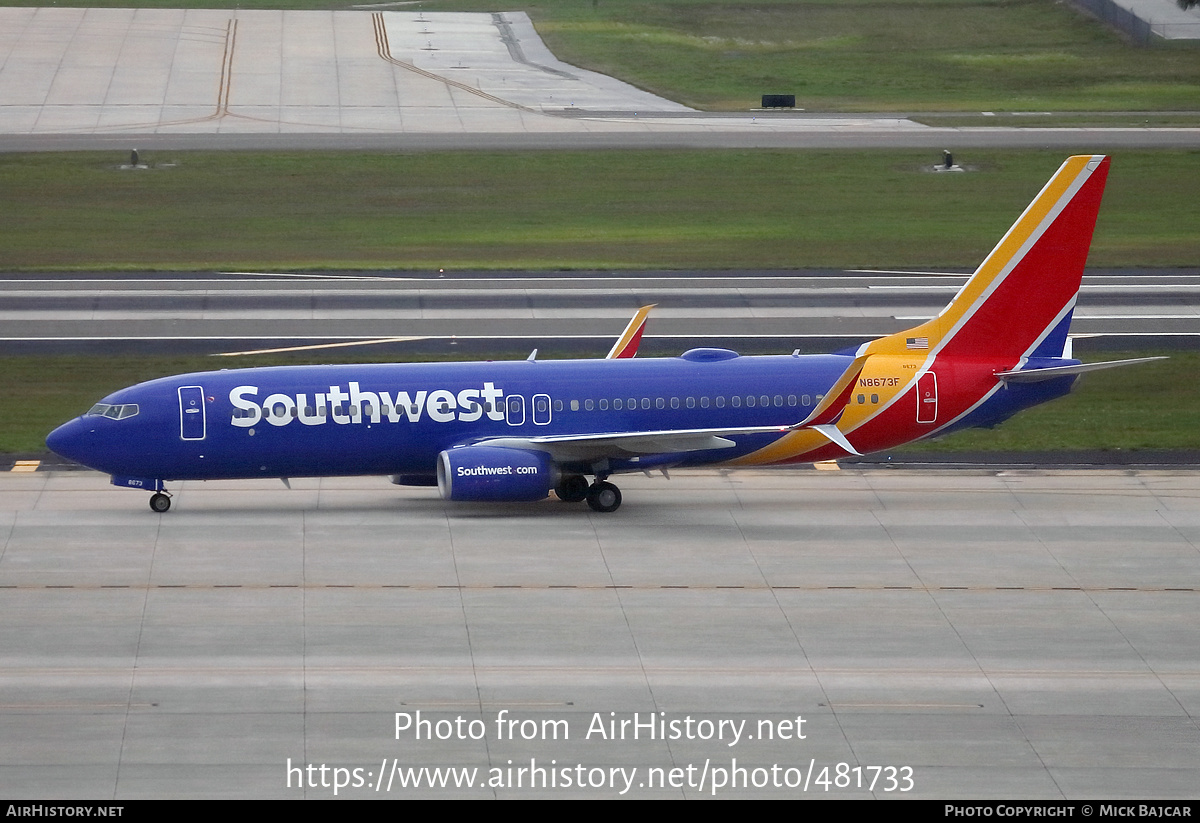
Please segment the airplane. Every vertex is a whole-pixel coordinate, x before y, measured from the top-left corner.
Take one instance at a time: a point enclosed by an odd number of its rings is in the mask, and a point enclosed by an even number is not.
[[[224,370],[162,378],[117,391],[48,435],[47,446],[61,456],[111,475],[113,484],[150,491],[150,509],[163,514],[172,506],[167,481],[378,475],[400,485],[435,486],[450,501],[537,501],[554,495],[603,513],[617,511],[623,497],[610,476],[696,466],[751,467],[833,460],[887,449],[972,426],[993,426],[1021,410],[1067,394],[1081,373],[1155,358],[1083,364],[1071,356],[1068,332],[1109,168],[1109,158],[1097,155],[1068,158],[946,307],[937,316],[913,328],[826,355],[743,356],[723,348],[695,348],[673,358],[634,358],[650,306],[639,311],[605,359],[538,361],[535,352],[525,361],[294,366]]]

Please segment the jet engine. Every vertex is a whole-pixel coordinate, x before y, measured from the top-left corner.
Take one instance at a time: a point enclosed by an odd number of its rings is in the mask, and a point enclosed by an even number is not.
[[[481,445],[455,448],[443,451],[439,455],[437,467],[437,482],[442,498],[455,501],[532,501],[544,499],[558,481],[559,472],[548,455],[541,452]]]

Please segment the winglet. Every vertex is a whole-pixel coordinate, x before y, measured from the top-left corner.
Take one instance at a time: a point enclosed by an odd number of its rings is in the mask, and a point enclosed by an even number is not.
[[[635,357],[637,353],[648,316],[656,304],[651,304],[639,308],[623,332],[616,341],[605,359],[625,359]]]

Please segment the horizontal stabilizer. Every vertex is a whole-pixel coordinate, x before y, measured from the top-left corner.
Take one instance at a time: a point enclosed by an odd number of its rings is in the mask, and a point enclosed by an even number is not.
[[[1024,383],[1039,382],[1061,377],[1082,374],[1088,372],[1166,359],[1165,356],[1150,357],[1111,361],[1022,370],[1015,370],[996,373],[996,377],[1006,382],[1013,383]]]

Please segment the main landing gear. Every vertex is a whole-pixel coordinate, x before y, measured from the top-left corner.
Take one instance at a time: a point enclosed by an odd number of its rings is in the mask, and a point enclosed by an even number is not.
[[[561,501],[571,503],[586,501],[593,510],[600,513],[614,512],[620,505],[622,500],[621,491],[613,484],[599,479],[589,485],[583,475],[567,475],[555,488],[555,492]]]
[[[590,508],[599,513],[608,513],[616,511],[619,507],[622,501],[621,493],[617,486],[606,481],[597,480],[587,490],[587,502]]]
[[[586,499],[588,493],[589,485],[585,477],[581,475],[566,475],[555,488],[556,495],[562,502],[571,503],[581,502]]]
[[[151,497],[149,503],[150,509],[157,514],[165,513],[171,508],[171,499],[170,495],[164,492],[156,492]]]

